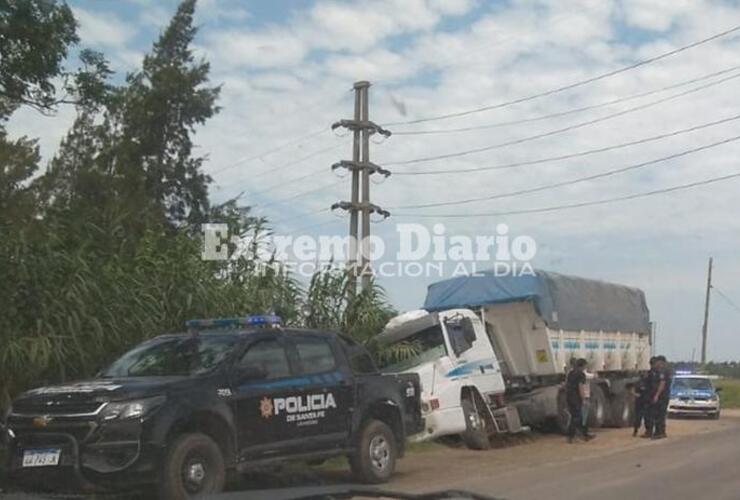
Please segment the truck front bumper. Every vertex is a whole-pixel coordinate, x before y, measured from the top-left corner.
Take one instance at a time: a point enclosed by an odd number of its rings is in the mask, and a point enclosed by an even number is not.
[[[466,430],[465,419],[462,407],[455,407],[433,410],[423,414],[422,415],[424,422],[424,429],[421,433],[417,434],[412,437],[412,441],[425,441],[448,435],[460,434]]]
[[[32,423],[16,418],[8,425],[14,436],[10,442],[9,471],[10,479],[24,489],[64,491],[91,491],[126,488],[153,481],[156,461],[160,455],[158,447],[144,444],[142,440],[142,423],[138,420],[103,424],[90,420],[52,422],[43,429],[34,428]],[[30,466],[24,464],[24,455],[28,450],[60,450],[59,460],[56,465]]]

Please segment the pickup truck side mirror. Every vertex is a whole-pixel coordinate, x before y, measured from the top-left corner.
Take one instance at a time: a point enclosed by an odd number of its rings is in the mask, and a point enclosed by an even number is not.
[[[241,366],[235,368],[234,373],[234,378],[236,383],[242,383],[251,381],[262,380],[266,379],[268,375],[267,370],[260,367],[254,366]]]
[[[722,392],[723,388],[721,387],[717,387],[716,389],[715,387],[715,392],[720,393],[718,392]]]

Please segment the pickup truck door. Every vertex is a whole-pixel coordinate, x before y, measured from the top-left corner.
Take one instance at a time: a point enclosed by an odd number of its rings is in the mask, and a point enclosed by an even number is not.
[[[300,383],[294,394],[299,397],[297,408],[291,408],[289,431],[304,438],[300,444],[302,450],[313,451],[339,447],[345,444],[349,436],[351,415],[353,410],[354,400],[353,376],[345,361],[344,353],[333,338],[319,333],[313,334],[309,332],[293,332],[287,338],[292,358],[297,367]]]
[[[249,345],[232,367],[230,378],[232,382],[232,400],[237,423],[239,457],[244,460],[255,460],[289,453],[289,428],[284,411],[280,411],[276,403],[291,395],[295,383],[282,336],[272,333],[269,337],[258,338]]]

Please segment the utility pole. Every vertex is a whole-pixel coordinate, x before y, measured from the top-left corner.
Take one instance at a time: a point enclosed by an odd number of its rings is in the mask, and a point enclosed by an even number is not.
[[[362,289],[367,289],[370,285],[372,273],[369,256],[370,217],[373,212],[387,218],[391,213],[370,202],[370,175],[377,173],[386,177],[390,176],[390,172],[370,162],[369,148],[370,136],[376,133],[389,137],[391,133],[369,120],[369,91],[370,83],[366,81],[358,81],[353,86],[355,94],[354,120],[341,120],[332,125],[332,129],[343,127],[353,132],[353,155],[351,161],[343,160],[332,165],[332,170],[344,168],[351,172],[351,189],[350,202],[342,201],[332,204],[332,211],[338,208],[348,211],[350,215],[348,268],[350,275],[349,292],[351,297],[356,294],[358,270],[358,217],[362,214],[362,237],[359,252],[359,273],[362,277]],[[362,197],[360,201],[360,186]]]
[[[702,330],[702,338],[701,361],[702,366],[706,366],[706,353],[707,343],[708,323],[709,315],[710,299],[712,284],[712,275],[713,259],[711,256],[709,259],[705,301],[704,320]]]

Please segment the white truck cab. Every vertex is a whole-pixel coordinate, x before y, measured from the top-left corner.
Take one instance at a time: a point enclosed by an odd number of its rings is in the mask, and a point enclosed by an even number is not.
[[[499,404],[506,389],[499,363],[479,317],[468,309],[453,309],[437,313],[431,313],[424,310],[411,311],[398,316],[390,321],[378,339],[386,345],[404,343],[414,354],[402,362],[386,367],[385,371],[419,373],[422,389],[422,412],[426,422],[424,434],[418,439],[429,439],[452,434],[464,434],[471,426],[473,432],[484,423],[477,418],[477,412],[469,412],[469,406]]]

